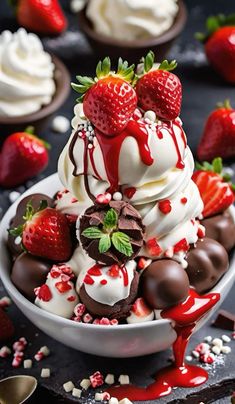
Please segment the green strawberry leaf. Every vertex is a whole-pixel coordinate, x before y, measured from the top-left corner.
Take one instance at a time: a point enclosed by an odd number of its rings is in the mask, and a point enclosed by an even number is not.
[[[27,202],[25,214],[23,217],[24,220],[26,221],[31,220],[35,212],[33,207],[32,204],[32,203],[30,199],[28,203]]]
[[[112,243],[116,249],[117,250],[123,254],[129,257],[133,254],[133,251],[132,246],[130,242],[130,239],[128,235],[122,232],[118,231],[119,232],[114,232],[112,235]]]
[[[222,177],[223,177],[224,182],[230,182],[231,180],[231,175],[227,173],[224,173]]]
[[[38,212],[43,210],[47,208],[48,207],[48,203],[47,200],[41,200],[40,203],[38,210],[37,209]]]
[[[23,231],[23,229],[24,225],[22,225],[24,224],[20,225],[17,227],[10,229],[8,229],[9,234],[15,237],[20,236],[22,235]]]
[[[144,63],[144,70],[146,73],[150,71],[152,68],[154,63],[155,57],[155,55],[153,51],[149,51],[146,57],[143,59]]]
[[[98,79],[109,75],[111,67],[111,61],[109,57],[105,57],[103,61],[99,61],[96,68],[96,75]]]
[[[212,165],[213,171],[218,174],[220,174],[222,172],[223,166],[222,162],[222,158],[218,157],[214,159],[213,158]]]
[[[177,67],[177,63],[176,60],[174,60],[170,62],[169,62],[166,60],[164,60],[160,65],[158,69],[161,70],[171,71],[173,70]]]
[[[104,235],[100,238],[99,243],[99,251],[100,253],[104,253],[108,251],[110,249],[111,245],[110,235],[108,234],[102,234]]]
[[[114,208],[110,208],[105,215],[104,220],[104,228],[107,229],[112,229],[116,228],[116,227],[118,223],[118,215]]]
[[[226,16],[223,14],[219,14],[215,16],[209,16],[207,20],[206,21],[206,33],[198,33],[200,32],[195,33],[195,38],[204,43],[208,40],[210,36],[214,34],[216,31],[222,27],[229,26],[235,26],[235,13]]]
[[[89,227],[85,229],[82,233],[83,236],[90,239],[97,239],[101,238],[104,234],[98,227],[94,226],[90,227]]]

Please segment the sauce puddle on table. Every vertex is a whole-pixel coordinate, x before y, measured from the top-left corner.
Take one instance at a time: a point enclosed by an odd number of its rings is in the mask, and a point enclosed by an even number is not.
[[[202,296],[198,295],[194,289],[190,289],[189,297],[183,303],[168,309],[162,310],[161,315],[164,318],[173,320],[175,324],[174,328],[176,332],[177,336],[176,340],[173,345],[174,360],[174,364],[161,370],[157,373],[155,382],[145,388],[132,385],[113,386],[107,390],[111,395],[119,400],[126,398],[130,400],[153,400],[170,394],[173,387],[195,387],[201,385],[208,379],[208,375],[206,371],[200,367],[192,365],[188,365],[184,363],[185,352],[190,338],[197,323],[220,299],[219,293],[212,293]]]

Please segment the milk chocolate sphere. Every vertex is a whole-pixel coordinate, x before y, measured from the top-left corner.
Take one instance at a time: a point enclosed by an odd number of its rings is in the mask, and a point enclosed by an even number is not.
[[[198,293],[203,293],[211,289],[219,280],[223,274],[227,271],[229,264],[228,255],[225,249],[221,244],[214,240],[209,238],[205,238],[204,240],[199,240],[196,245],[196,247],[191,249],[188,253],[186,259],[188,263],[188,267],[186,269],[191,285],[193,285]]]
[[[215,216],[202,220],[201,224],[202,223],[206,230],[206,236],[219,242],[229,252],[235,245],[235,225],[234,221],[229,212],[224,212],[223,214],[219,214]]]
[[[22,294],[30,300],[35,300],[34,288],[42,285],[46,280],[47,275],[51,266],[50,264],[43,260],[24,252],[16,258],[13,266],[11,275],[11,279],[13,283]]]
[[[185,300],[188,295],[189,289],[189,280],[187,274],[180,264],[173,260],[169,259],[156,260],[146,269],[144,271],[141,277],[141,288],[143,297],[149,305],[151,307],[155,309],[163,309],[177,304]]]
[[[25,215],[27,203],[31,202],[32,206],[36,211],[38,209],[42,200],[44,200],[47,202],[48,206],[52,207],[54,203],[53,199],[48,196],[44,194],[38,193],[34,194],[32,194],[22,199],[19,203],[17,207],[16,213],[10,225],[10,229],[17,227],[22,224],[24,223],[23,215],[24,216]],[[10,234],[8,234],[8,240],[7,244],[10,251],[13,255],[15,257],[22,253],[21,241],[19,237],[15,237]]]

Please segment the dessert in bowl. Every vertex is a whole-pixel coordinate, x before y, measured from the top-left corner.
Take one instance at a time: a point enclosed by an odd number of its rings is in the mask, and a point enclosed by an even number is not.
[[[1,33],[0,38],[0,52],[1,56],[0,79],[1,96],[0,97],[0,122],[1,128],[10,133],[17,125],[17,129],[25,129],[26,125],[33,124],[38,129],[45,124],[46,120],[61,106],[68,96],[70,87],[70,76],[64,64],[55,56],[50,54],[45,51],[39,37],[32,33],[27,33],[22,27],[14,33],[6,30]]]
[[[211,165],[201,166],[193,175],[194,163],[179,116],[181,104],[181,84],[177,76],[170,72],[176,64],[165,62],[154,68],[154,56],[151,51],[145,59],[142,72],[136,75],[133,67],[119,59],[117,72],[112,71],[109,58],[98,64],[95,79],[77,76],[79,83],[72,86],[81,94],[72,123],[72,134],[59,159],[58,173],[42,181],[22,196],[21,200],[11,207],[1,223],[0,241],[3,252],[1,274],[5,286],[16,303],[36,325],[50,335],[72,347],[91,353],[107,356],[128,357],[146,354],[164,349],[174,342],[175,366],[161,372],[160,382],[164,379],[164,394],[169,394],[176,378],[178,386],[195,386],[207,380],[206,370],[184,364],[184,353],[189,337],[213,312],[229,291],[235,276],[233,259],[229,265],[228,252],[234,247],[235,239],[228,243],[226,237],[227,228],[234,229],[234,217],[231,208],[234,198],[231,184],[222,177],[221,159],[216,159]],[[159,380],[150,393],[139,389],[116,390],[111,394],[120,398],[141,399],[156,399],[160,393]],[[206,238],[203,220],[209,220],[212,238]],[[217,232],[219,220],[228,223]],[[12,264],[8,254],[6,244],[11,252]],[[22,252],[21,243],[26,251]],[[10,227],[9,236],[6,230]]]
[[[159,60],[163,59],[170,48],[174,41],[181,32],[186,22],[187,14],[183,1],[168,0],[163,2],[154,0],[147,2],[143,0],[137,2],[133,0],[126,2],[119,0],[114,2],[111,0],[92,0],[88,2],[87,6],[78,13],[79,21],[79,26],[86,36],[94,51],[100,56],[110,55],[114,59],[119,55],[122,57],[134,62],[138,61],[143,54],[147,53],[150,48],[157,54]]]

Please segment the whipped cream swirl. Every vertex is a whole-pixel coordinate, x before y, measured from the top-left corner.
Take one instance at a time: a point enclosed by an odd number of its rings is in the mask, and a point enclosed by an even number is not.
[[[39,110],[42,106],[50,103],[55,92],[55,83],[53,77],[55,67],[49,54],[44,51],[41,41],[35,34],[26,32],[22,27],[17,32],[13,33],[7,30],[2,32],[0,36],[0,117],[14,117],[21,116],[33,113]]]
[[[128,41],[145,39],[151,37],[159,36],[170,28],[178,11],[178,7],[177,0],[108,0],[89,0],[86,12],[87,16],[91,21],[93,23],[94,29],[97,33],[120,40]]]

